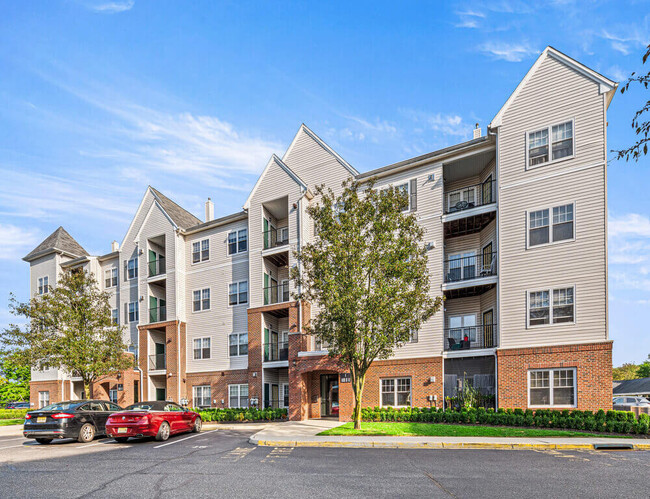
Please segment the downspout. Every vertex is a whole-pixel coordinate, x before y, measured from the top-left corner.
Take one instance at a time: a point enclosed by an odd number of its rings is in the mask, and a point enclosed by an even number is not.
[[[495,235],[497,243],[497,291],[496,295],[497,327],[497,352],[500,346],[501,340],[500,298],[501,294],[500,277],[501,274],[500,269],[501,256],[500,239],[500,218],[499,214],[500,174],[499,143],[498,126],[496,131],[491,133],[496,137],[495,144],[495,153],[496,161],[495,165],[496,179],[496,187],[495,191],[497,207],[496,216],[496,233]],[[494,375],[495,379],[495,409],[498,409],[499,378],[498,380],[498,356],[496,350],[494,355],[495,361],[495,371]],[[490,130],[488,127],[488,134],[490,134]]]
[[[181,362],[180,349],[180,322],[177,318],[176,324],[177,323],[176,327],[177,331],[177,374],[178,378],[177,385],[177,394],[178,396],[177,401],[180,405],[181,399],[181,383],[182,379],[181,374],[181,367],[180,360]]]
[[[302,206],[302,201],[307,192],[306,188],[302,195],[298,198],[297,229],[297,251],[300,257],[302,240],[301,236],[302,226],[301,222]],[[299,334],[302,334],[302,301],[301,298],[298,302],[298,325],[297,329]],[[300,276],[302,275],[301,268],[301,258],[299,257],[297,262],[298,266],[298,272]],[[300,297],[302,290],[301,285],[298,283],[298,294]]]

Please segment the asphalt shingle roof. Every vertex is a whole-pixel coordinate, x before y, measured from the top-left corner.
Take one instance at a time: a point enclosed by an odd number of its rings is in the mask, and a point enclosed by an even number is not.
[[[621,381],[620,384],[613,389],[614,395],[624,394],[639,393],[650,393],[650,376],[645,378],[634,379]]]
[[[49,236],[27,255],[23,259],[28,260],[40,253],[42,253],[48,250],[58,250],[76,256],[87,256],[89,255],[85,249],[61,226]]]
[[[178,227],[182,229],[186,229],[197,225],[203,223],[202,221],[154,188],[150,187],[152,191],[165,211]]]

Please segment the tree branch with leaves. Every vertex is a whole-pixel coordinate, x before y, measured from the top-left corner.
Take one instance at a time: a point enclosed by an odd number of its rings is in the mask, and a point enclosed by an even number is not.
[[[391,357],[396,349],[410,341],[412,332],[417,330],[441,308],[443,298],[431,296],[427,252],[423,243],[424,231],[417,222],[415,214],[404,212],[409,200],[405,192],[390,187],[379,192],[374,187],[374,180],[367,182],[363,189],[359,182],[350,179],[343,183],[343,192],[338,196],[323,186],[316,188],[316,195],[321,197],[319,202],[308,207],[306,211],[314,224],[315,239],[294,253],[301,265],[290,270],[298,291],[296,298],[316,305],[318,311],[305,331],[328,345],[329,355],[336,358],[350,370],[354,399],[353,419],[356,428],[360,428],[362,395],[367,372],[374,361]]]
[[[59,369],[74,377],[79,377],[83,381],[86,398],[91,398],[91,385],[100,378],[111,375],[134,366],[133,356],[126,353],[127,346],[123,339],[123,328],[113,323],[109,301],[109,293],[101,291],[93,274],[78,270],[61,272],[55,286],[51,286],[48,293],[35,297],[25,303],[18,302],[12,294],[10,308],[15,316],[24,317],[28,322],[26,326],[12,325],[0,332],[0,353],[11,355],[12,359],[24,366],[30,366],[40,370],[51,368]]]

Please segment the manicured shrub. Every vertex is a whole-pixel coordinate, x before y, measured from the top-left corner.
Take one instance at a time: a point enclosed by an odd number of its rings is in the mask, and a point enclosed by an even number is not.
[[[204,422],[213,422],[211,421],[225,422],[260,421],[265,420],[269,421],[287,419],[287,409],[265,409],[247,408],[236,409],[226,408],[224,409],[192,409],[199,414]]]

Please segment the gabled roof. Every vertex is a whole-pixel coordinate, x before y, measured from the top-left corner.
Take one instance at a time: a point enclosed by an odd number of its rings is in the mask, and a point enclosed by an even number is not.
[[[335,151],[303,123],[302,123],[299,129],[286,152],[284,154],[282,158],[283,162],[290,153],[299,138],[301,132],[303,132],[311,138],[326,151],[334,157],[343,167],[349,171],[351,175],[355,176],[360,173],[346,161]]]
[[[607,105],[608,107],[619,83],[609,79],[559,51],[551,46],[547,46],[504,104],[490,124],[488,128],[495,128],[501,125],[501,121],[504,114],[519,94],[523,88],[539,68],[546,58],[550,57],[559,61],[586,77],[594,81],[599,84],[600,93],[607,93]]]
[[[613,389],[613,395],[624,395],[645,394],[650,393],[650,376],[645,378],[634,379],[621,381],[620,384]]]
[[[165,196],[157,190],[150,186],[149,188],[158,202],[166,213],[179,228],[184,229],[195,226],[202,223],[202,221],[173,201]]]
[[[301,188],[303,191],[307,191],[308,189],[307,185],[282,161],[279,157],[273,154],[270,159],[262,173],[258,178],[252,190],[243,206],[243,209],[246,210],[249,208],[251,200],[259,185],[261,184],[262,180],[271,166],[275,164],[285,171],[289,177],[293,179]]]
[[[73,257],[79,257],[89,255],[83,247],[61,226],[49,236],[27,255],[22,260],[29,261],[53,252],[63,253]]]

